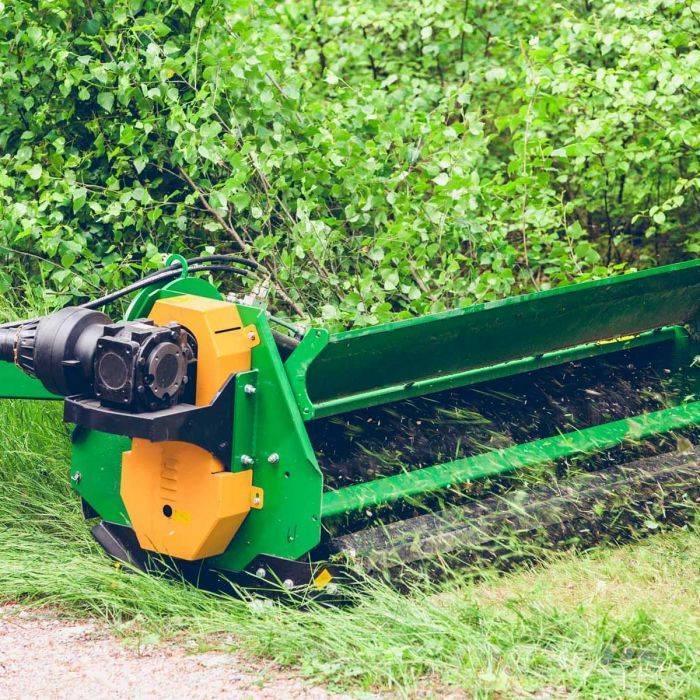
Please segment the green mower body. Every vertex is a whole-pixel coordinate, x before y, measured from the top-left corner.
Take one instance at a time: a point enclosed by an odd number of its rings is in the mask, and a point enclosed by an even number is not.
[[[252,582],[275,579],[290,587],[310,583],[321,590],[335,575],[324,539],[329,523],[374,509],[433,495],[465,483],[575,456],[608,450],[623,443],[700,425],[700,401],[695,393],[700,305],[700,259],[665,267],[573,285],[403,321],[334,334],[320,327],[308,330],[290,355],[280,351],[264,308],[236,304],[243,325],[255,327],[260,342],[251,349],[250,369],[234,373],[227,395],[234,407],[211,420],[231,423],[217,428],[231,434],[231,446],[224,472],[252,471],[253,484],[265,493],[262,507],[251,509],[222,553],[201,561],[180,562],[189,570]],[[481,453],[409,469],[398,466],[394,473],[332,489],[324,488],[324,474],[308,429],[314,422],[431,395],[593,358],[640,350],[663,349],[667,374],[682,374],[691,390],[678,397],[676,405],[514,445],[488,447]],[[88,516],[100,519],[95,534],[110,553],[139,564],[145,551],[133,537],[131,519],[121,494],[123,454],[130,450],[133,436],[82,424],[74,430],[70,480]],[[127,321],[147,317],[156,301],[186,295],[222,300],[219,290],[202,279],[188,276],[143,289],[128,310]],[[14,364],[0,362],[0,394],[8,399],[62,400]],[[176,438],[187,442],[186,430]]]

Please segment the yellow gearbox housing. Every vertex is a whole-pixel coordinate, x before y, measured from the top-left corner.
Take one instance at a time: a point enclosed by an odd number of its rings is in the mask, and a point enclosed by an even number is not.
[[[228,546],[250,510],[263,507],[263,492],[252,485],[252,470],[227,471],[221,461],[199,446],[181,441],[156,442],[135,438],[129,451],[123,453],[120,492],[132,527],[142,548],[180,559],[192,561],[221,554]],[[236,304],[187,295],[156,301],[149,317],[159,326],[175,321],[191,332],[197,341],[196,406],[208,405],[231,375],[251,368],[251,349],[260,342],[255,326],[243,327]]]

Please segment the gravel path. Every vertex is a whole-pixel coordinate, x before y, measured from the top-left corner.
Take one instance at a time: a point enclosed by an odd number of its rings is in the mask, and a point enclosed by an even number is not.
[[[11,700],[28,698],[86,700],[105,700],[131,698],[165,700],[235,697],[240,698],[310,698],[318,700],[334,697],[321,688],[309,686],[276,670],[259,670],[233,655],[219,652],[189,653],[180,646],[173,644],[149,647],[145,650],[131,649],[98,624],[90,622],[68,622],[47,611],[28,611],[16,606],[0,606],[0,698]]]

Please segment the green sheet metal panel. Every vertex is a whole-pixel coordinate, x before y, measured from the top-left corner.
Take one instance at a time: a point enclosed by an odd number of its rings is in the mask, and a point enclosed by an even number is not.
[[[588,343],[535,356],[530,356],[484,367],[420,379],[410,383],[386,386],[378,389],[340,397],[316,404],[301,404],[311,417],[318,418],[420,396],[445,390],[477,384],[574,361],[650,345],[659,345],[671,342],[677,346],[688,338],[688,333],[683,326],[669,326],[603,343]],[[306,396],[302,394],[301,401],[306,400]]]
[[[654,435],[697,425],[700,421],[700,402],[696,402],[658,411],[514,446],[374,480],[370,482],[350,486],[324,494],[322,516],[327,518],[397,501],[401,499],[433,492],[470,481],[506,473],[527,467],[552,462],[570,456],[606,450],[626,441],[639,441]]]
[[[155,302],[159,299],[164,299],[183,294],[191,294],[222,301],[223,297],[219,290],[204,278],[182,277],[168,282],[159,282],[140,291],[130,304],[125,315],[125,319],[132,320],[146,317]]]
[[[252,371],[244,373],[237,379],[234,436],[234,471],[241,468],[240,458],[243,451],[253,458],[253,484],[264,489],[264,507],[260,510],[252,510],[224,554],[212,559],[213,565],[224,570],[239,571],[260,553],[293,559],[300,557],[319,543],[321,531],[320,513],[323,479],[296,402],[291,392],[264,310],[254,307],[238,306],[244,324],[256,324],[261,343],[252,350]],[[72,486],[106,521],[121,525],[130,525],[120,493],[121,456],[130,446],[130,439],[96,431],[80,430],[73,441]],[[130,307],[126,318],[146,317],[156,299],[181,294],[196,294],[210,298],[222,298],[217,290],[202,279],[182,278],[157,289],[148,288],[141,293]],[[255,385],[256,391],[251,395],[245,393],[245,384]],[[253,434],[242,435],[245,429],[253,430]],[[280,459],[269,461],[274,453]]]
[[[255,324],[261,343],[252,349],[252,365],[257,381],[250,381],[250,372],[239,384],[254,383],[257,391],[251,396],[237,394],[236,401],[254,403],[256,416],[248,424],[254,427],[254,435],[246,439],[246,447],[253,459],[253,484],[264,489],[264,507],[259,510],[251,510],[225,553],[211,560],[214,566],[223,570],[240,571],[258,555],[265,554],[294,559],[301,557],[318,544],[321,536],[320,512],[323,487],[323,479],[303,421],[287,380],[282,362],[264,311],[259,308],[238,305],[243,324]],[[234,454],[239,455],[240,451],[234,443]],[[237,412],[234,421],[242,417]]]
[[[131,525],[120,493],[121,469],[122,454],[131,448],[131,441],[128,437],[110,434],[99,431],[78,428],[73,432],[71,468],[71,486],[105,521],[119,525]]]
[[[28,375],[17,366],[8,362],[0,362],[0,398],[12,398],[46,400],[59,400],[63,398],[50,392],[43,386],[39,380]]]
[[[578,284],[418,318],[335,334],[313,329],[287,362],[287,371],[299,403],[309,418],[314,405],[391,386],[498,364],[580,345],[638,333],[656,328],[681,324],[697,317],[700,311],[700,259],[622,276]]]

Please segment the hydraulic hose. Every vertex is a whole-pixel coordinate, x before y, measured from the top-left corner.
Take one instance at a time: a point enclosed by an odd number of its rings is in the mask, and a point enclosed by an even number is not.
[[[167,281],[179,277],[181,273],[178,265],[155,273],[125,287],[95,300],[80,305],[81,307],[93,309],[102,307],[127,295],[158,282]],[[188,268],[190,272],[203,272],[224,271],[236,274],[245,277],[249,277],[253,276],[249,270],[234,267],[230,265],[216,264],[195,264]]]
[[[168,281],[179,277],[181,273],[180,264],[177,263],[166,269],[157,271],[123,288],[99,298],[79,305],[81,308],[92,309],[100,308],[121,298],[155,283]],[[218,259],[245,264],[248,268],[258,264],[243,258],[234,260],[234,256],[219,255],[221,256],[203,256],[191,259],[192,264],[189,268],[189,272],[210,272],[223,271],[245,277],[253,277],[254,273],[250,269],[246,269],[223,264],[209,264],[208,261]],[[30,319],[8,322],[0,324],[0,330],[7,329],[15,329],[20,326],[39,321],[41,317],[35,317]]]

